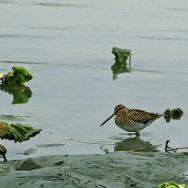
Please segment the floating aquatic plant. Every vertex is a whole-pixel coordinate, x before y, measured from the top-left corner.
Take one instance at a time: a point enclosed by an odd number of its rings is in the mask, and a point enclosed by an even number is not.
[[[130,69],[131,55],[131,50],[127,49],[123,49],[115,47],[113,47],[112,51],[112,54],[116,55],[115,56],[115,62],[111,67],[111,69],[113,73],[113,80],[117,79],[117,75],[121,73],[130,73]],[[128,58],[129,56],[129,67],[127,67],[127,62],[126,62]]]
[[[112,52],[112,54],[116,55],[115,56],[115,60],[119,62],[120,63],[126,63],[127,59],[131,54],[131,50],[127,49],[123,49],[115,47],[113,47]]]
[[[180,185],[174,182],[166,182],[161,184],[156,188],[188,188],[185,184],[182,184]]]
[[[27,103],[29,99],[32,95],[32,90],[31,92],[30,88],[25,86],[24,83],[30,81],[33,77],[29,72],[28,70],[22,67],[16,66],[14,66],[13,68],[12,66],[13,72],[9,72],[6,74],[0,74],[0,79],[2,83],[0,85],[0,90],[5,91],[5,92],[11,94],[9,95],[13,95],[13,100],[12,104],[20,104]]]
[[[183,115],[183,111],[179,108],[177,108],[170,110],[171,109],[166,109],[166,111],[164,113],[164,117],[167,123],[169,123],[171,119],[171,118],[175,120],[180,120],[181,116]]]
[[[34,128],[31,126],[23,124],[19,124],[11,123],[0,122],[0,138],[3,139],[14,140],[16,142],[22,142],[28,140],[32,137],[33,137],[38,134],[42,131],[42,129],[38,129]]]
[[[4,85],[15,86],[24,84],[25,82],[29,82],[33,77],[29,72],[28,70],[22,67],[17,66],[13,66],[15,67],[12,67],[13,72],[8,72],[8,73],[4,75],[5,74],[0,74],[0,79],[2,80],[2,84]]]

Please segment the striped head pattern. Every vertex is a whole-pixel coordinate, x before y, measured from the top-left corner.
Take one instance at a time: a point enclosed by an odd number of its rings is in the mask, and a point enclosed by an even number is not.
[[[101,124],[101,127],[103,125],[115,115],[118,115],[122,113],[126,108],[124,105],[120,104],[121,105],[117,105],[114,109],[114,113]]]
[[[125,112],[126,107],[124,105],[120,104],[121,105],[117,105],[114,109],[114,115],[116,115],[121,114],[124,110]]]

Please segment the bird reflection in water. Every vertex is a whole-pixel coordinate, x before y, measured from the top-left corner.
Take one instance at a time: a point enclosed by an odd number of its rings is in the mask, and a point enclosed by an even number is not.
[[[148,141],[141,140],[140,138],[129,138],[125,139],[119,142],[115,143],[114,150],[115,151],[123,151],[140,152],[156,152],[160,151],[156,148],[160,146],[161,145],[153,145]]]

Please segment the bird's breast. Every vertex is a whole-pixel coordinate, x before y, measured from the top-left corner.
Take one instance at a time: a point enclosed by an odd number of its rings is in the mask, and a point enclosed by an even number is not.
[[[132,121],[130,120],[132,119],[127,118],[122,116],[121,118],[117,117],[115,118],[115,122],[118,127],[128,132],[136,132],[140,131],[146,127],[150,125],[150,122],[146,123],[141,123],[140,121],[140,123]]]

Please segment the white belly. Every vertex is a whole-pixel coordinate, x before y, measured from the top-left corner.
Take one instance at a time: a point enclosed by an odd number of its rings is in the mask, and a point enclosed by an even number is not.
[[[138,132],[150,125],[151,124],[136,124],[134,125],[117,125],[118,127],[128,132]]]

